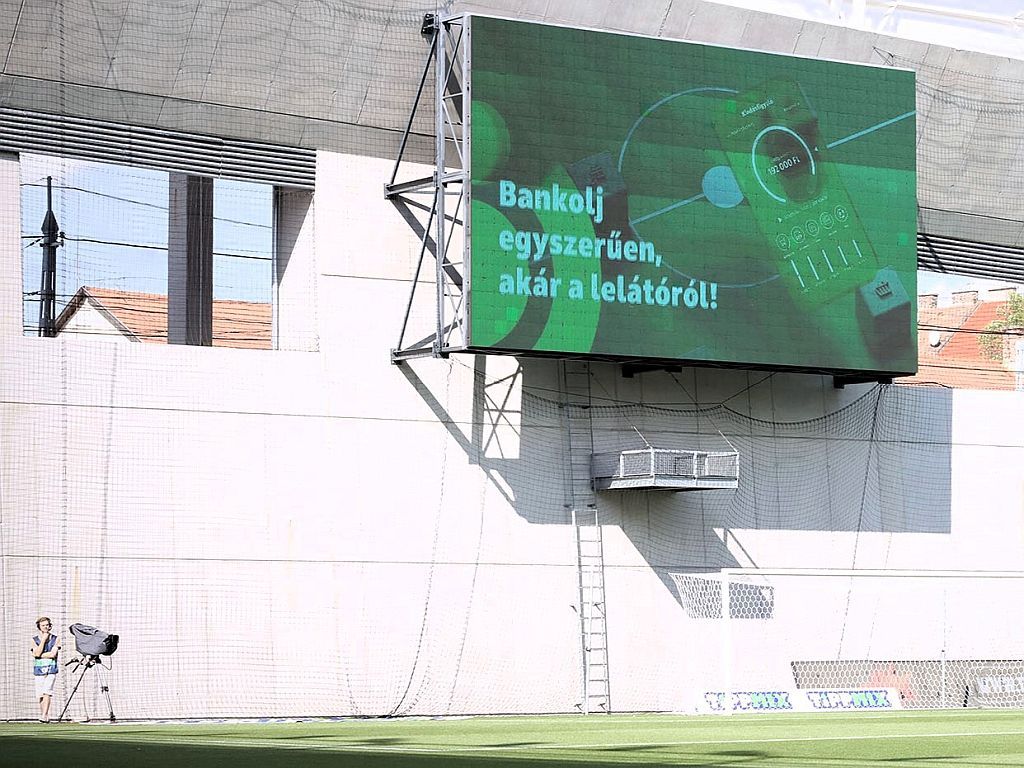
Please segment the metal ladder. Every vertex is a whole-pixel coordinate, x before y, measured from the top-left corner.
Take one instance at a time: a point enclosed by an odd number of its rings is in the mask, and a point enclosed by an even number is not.
[[[589,362],[567,360],[562,362],[563,409],[568,441],[568,455],[566,459],[568,491],[566,505],[570,510],[576,539],[579,589],[579,609],[583,670],[583,700],[579,706],[584,714],[611,711],[602,531],[599,520],[596,494],[593,489],[591,462],[593,443]]]

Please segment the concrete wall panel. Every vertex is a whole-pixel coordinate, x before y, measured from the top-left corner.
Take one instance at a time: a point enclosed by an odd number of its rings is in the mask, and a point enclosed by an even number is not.
[[[413,99],[427,49],[418,29],[425,9],[406,0],[384,9],[267,3],[235,13],[226,1],[147,4],[69,0],[57,4],[8,0],[7,49],[0,103],[11,107],[51,111],[381,157],[393,156]],[[464,2],[454,9],[566,24],[876,64],[895,52],[895,65],[917,68],[922,89],[937,88],[953,102],[944,112],[926,104],[919,117],[922,208],[948,212],[929,216],[925,222],[933,233],[1015,245],[1021,243],[1018,231],[1007,231],[1002,222],[1020,220],[1014,197],[1003,193],[1004,179],[1021,177],[1020,131],[994,130],[980,117],[994,105],[1011,104],[1024,76],[1024,64],[1018,61],[917,43],[822,23],[805,22],[693,0],[673,3],[652,0],[634,6],[520,2]],[[431,142],[418,135],[410,147],[410,158],[429,159]],[[414,127],[421,134],[430,134],[429,105]],[[942,179],[949,170],[972,184],[950,184]],[[956,214],[970,215],[966,228]]]
[[[0,91],[4,104],[319,147],[316,192],[295,253],[311,286],[316,344],[277,352],[129,344],[84,335],[50,340],[19,337],[20,246],[11,194],[0,222],[5,338],[0,350],[0,511],[3,519],[4,637],[24,637],[41,612],[125,632],[116,689],[126,717],[574,711],[582,692],[576,546],[566,502],[566,434],[555,361],[463,356],[390,363],[419,251],[419,240],[381,191],[399,135],[426,48],[417,33],[422,7],[400,2],[394,12],[348,5],[331,10],[275,5],[268,15],[232,15],[226,2],[162,5],[64,3],[64,39],[43,3],[27,3]],[[741,455],[740,489],[693,494],[602,493],[614,708],[682,710],[693,695],[722,681],[722,627],[709,577],[731,567],[1024,570],[1021,405],[1019,395],[860,385],[834,390],[830,377],[691,369],[624,377],[615,365],[593,364],[595,446],[636,447],[639,436],[669,447],[734,445]],[[876,37],[693,2],[629,6],[524,2],[462,5],[509,15],[819,55],[872,57]],[[734,623],[736,652],[754,657],[769,628],[776,648],[745,682],[777,686],[787,673],[787,643],[807,654],[893,653],[896,632],[876,640],[861,628],[896,615],[858,594],[849,600],[853,640],[844,641],[838,613],[813,637],[802,636],[811,587],[779,588],[778,613]],[[959,652],[1022,656],[998,613],[965,610],[977,631],[957,640]],[[22,656],[10,653],[4,659],[0,717],[26,717],[33,709]],[[208,659],[245,647],[248,698],[224,692]],[[327,659],[309,684],[291,650],[305,627],[314,627]],[[956,57],[976,77],[1017,72],[1003,61]],[[892,49],[945,67],[951,52],[895,42]],[[434,328],[429,283],[411,318],[425,334]],[[71,22],[79,31],[82,68],[72,78],[66,35]],[[951,204],[936,191],[922,197],[926,224],[942,228],[928,207]],[[0,184],[17,184],[17,162],[0,157]],[[961,194],[956,210],[999,212]],[[211,649],[190,659],[177,652],[185,645]],[[994,593],[977,588],[975,604],[988,606]],[[1004,237],[1024,241],[1013,216]],[[429,140],[418,138],[418,158],[430,153]],[[1005,150],[1023,163],[1019,144]]]

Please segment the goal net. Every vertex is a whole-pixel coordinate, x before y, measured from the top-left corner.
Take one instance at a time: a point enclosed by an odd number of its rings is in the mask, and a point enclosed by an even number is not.
[[[723,691],[757,691],[787,687],[797,689],[889,689],[898,693],[903,708],[1024,707],[1024,641],[1019,630],[1024,624],[1024,573],[1008,572],[797,570],[759,571],[725,569],[716,590],[693,576],[676,580],[682,594],[703,598],[704,610],[722,617],[722,662],[718,673]]]

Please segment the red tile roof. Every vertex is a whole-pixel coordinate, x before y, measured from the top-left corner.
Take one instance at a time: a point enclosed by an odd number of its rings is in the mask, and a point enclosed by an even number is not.
[[[954,388],[1014,390],[1015,375],[1011,362],[991,360],[983,355],[979,343],[984,331],[1005,305],[1005,301],[971,302],[944,307],[919,307],[918,316],[919,371],[917,375],[898,379],[898,383],[913,385],[939,385]],[[83,302],[88,301],[106,317],[117,331],[134,340],[151,343],[167,343],[167,296],[162,295],[83,286],[57,319],[58,332],[65,327]],[[272,349],[272,309],[270,304],[216,299],[213,304],[213,346],[261,349]],[[934,334],[938,334],[938,346],[933,346]]]
[[[117,331],[134,340],[150,343],[167,343],[167,296],[163,295],[83,286],[78,290],[56,322],[58,333],[65,327],[86,300],[101,313]],[[268,303],[216,299],[213,303],[213,346],[256,349],[272,349],[272,306]]]
[[[979,343],[987,326],[999,317],[999,312],[1007,305],[1006,301],[971,302],[944,307],[918,307],[918,324],[919,371],[916,376],[897,379],[900,384],[936,384],[953,388],[1014,390],[1016,378],[1012,361],[994,360],[984,356]],[[935,346],[931,343],[935,338],[932,334],[938,334],[939,345]]]

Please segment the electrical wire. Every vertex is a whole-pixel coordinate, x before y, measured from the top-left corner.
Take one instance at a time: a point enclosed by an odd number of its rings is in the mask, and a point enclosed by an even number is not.
[[[170,210],[168,206],[128,198],[72,185],[52,185],[52,189],[56,189],[79,192],[117,201],[164,211]],[[213,216],[213,220],[266,229],[272,229],[272,225],[223,217]],[[46,188],[46,184],[30,183],[23,183],[19,186],[26,187]]]
[[[157,250],[167,252],[168,246],[163,245],[135,243],[118,241],[114,241],[85,237],[66,237],[63,238],[65,242],[76,242],[150,250]],[[273,257],[267,256],[256,256],[247,254],[213,251],[211,255],[222,257],[237,258],[260,261],[271,261]]]

